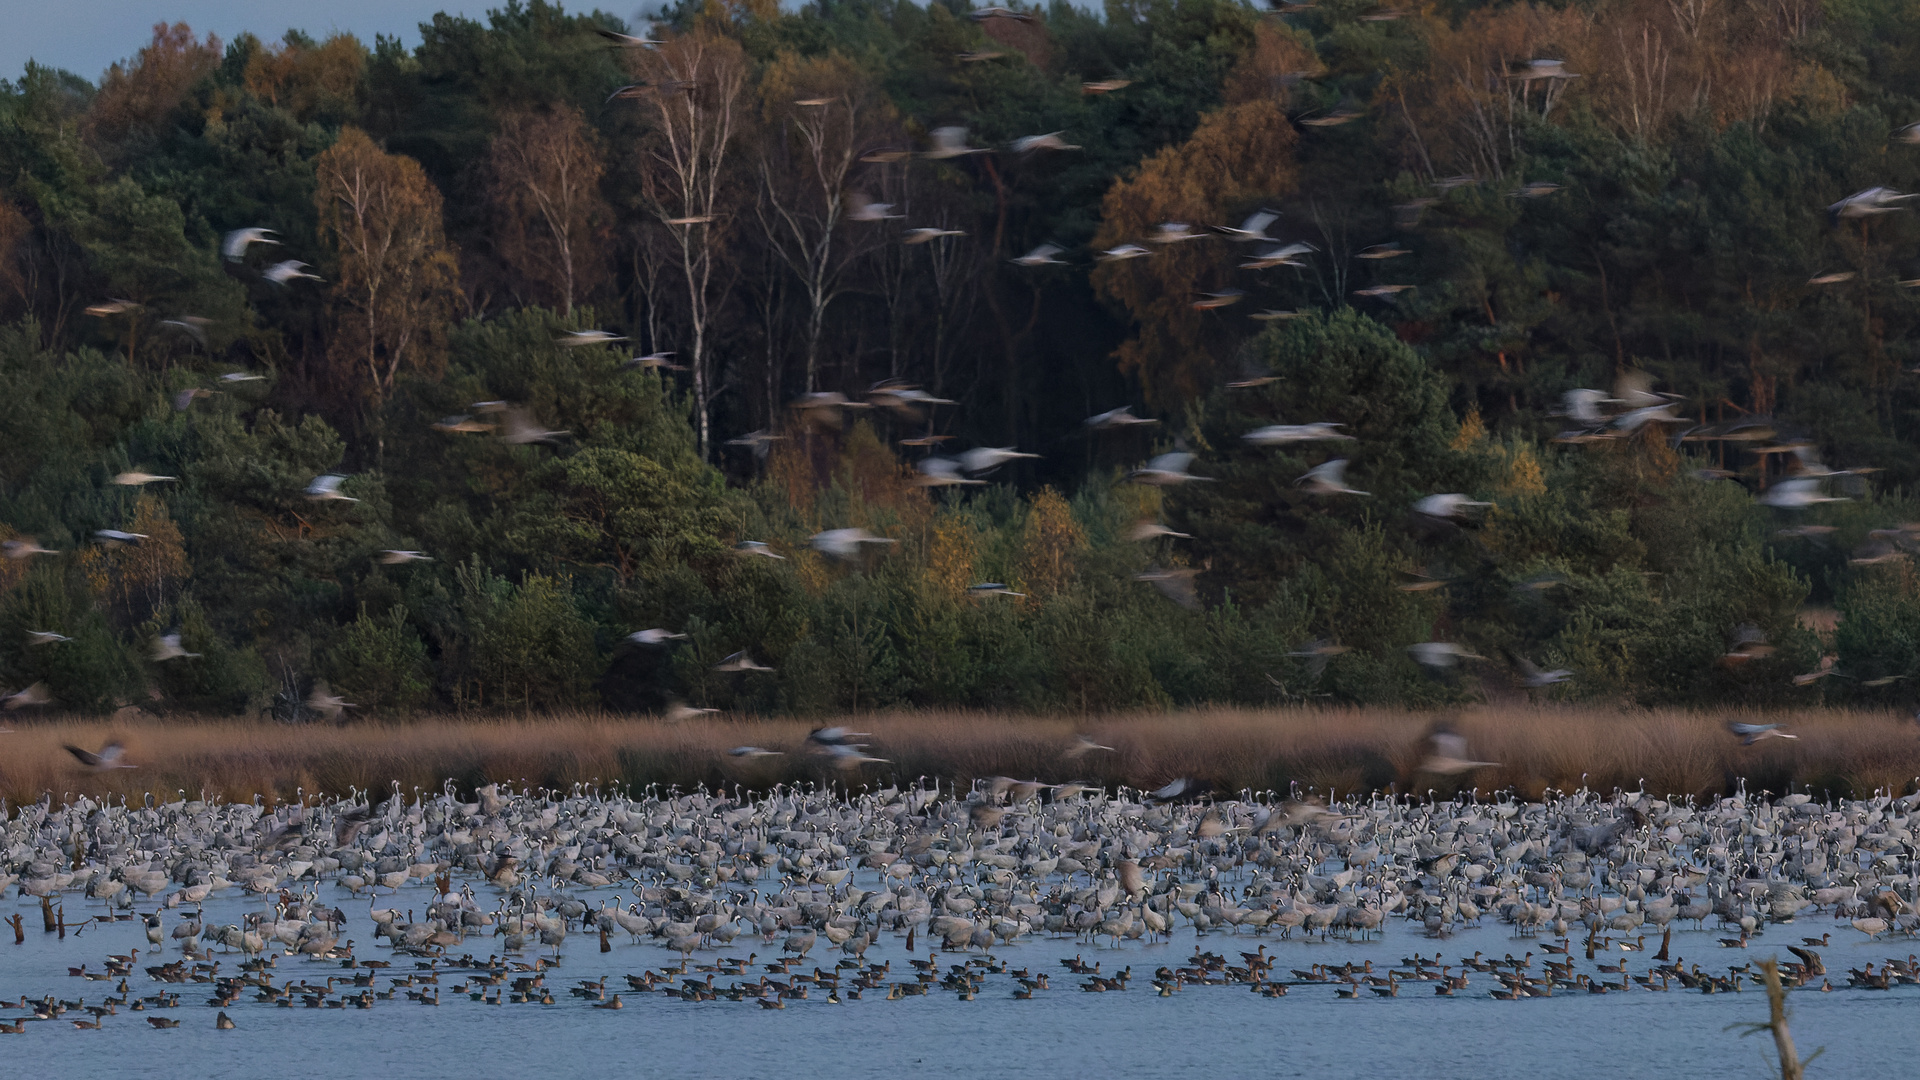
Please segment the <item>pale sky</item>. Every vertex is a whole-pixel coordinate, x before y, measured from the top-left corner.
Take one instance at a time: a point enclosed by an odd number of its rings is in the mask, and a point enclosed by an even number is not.
[[[0,35],[0,79],[18,79],[29,59],[95,80],[111,63],[131,56],[151,39],[151,27],[158,22],[187,22],[198,35],[212,30],[225,43],[244,30],[270,42],[292,27],[320,39],[336,29],[351,33],[370,45],[377,33],[400,37],[409,48],[419,43],[418,25],[440,10],[484,21],[487,10],[505,6],[505,0],[325,0],[321,3],[292,3],[261,0],[16,0],[7,4],[6,33]],[[568,11],[602,8],[630,19],[641,6],[637,0],[563,3]]]

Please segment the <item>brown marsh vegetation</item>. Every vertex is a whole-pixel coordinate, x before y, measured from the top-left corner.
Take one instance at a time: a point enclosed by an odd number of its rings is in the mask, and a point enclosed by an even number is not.
[[[928,777],[963,784],[988,775],[1151,788],[1181,776],[1205,780],[1221,790],[1311,788],[1343,794],[1389,789],[1450,795],[1469,785],[1487,793],[1509,788],[1532,798],[1550,788],[1645,789],[1663,795],[1712,796],[1745,781],[1749,790],[1868,794],[1878,787],[1904,793],[1920,774],[1920,730],[1893,714],[1828,710],[1752,714],[1506,706],[1437,714],[1381,709],[1211,709],[1072,717],[940,712],[870,714],[838,720],[870,734],[871,753],[890,761],[841,774],[800,750],[811,724],[793,719],[706,719],[682,723],[583,711],[522,718],[435,718],[327,726],[286,726],[239,720],[125,717],[20,721],[0,739],[0,796],[15,804],[76,794],[172,797],[179,791],[235,799],[290,799],[304,793],[439,787],[449,779],[463,789],[488,782],[554,787],[600,783],[730,786],[830,780],[876,786]],[[1466,735],[1475,757],[1502,764],[1453,779],[1420,771],[1424,736],[1439,717]],[[62,748],[67,743],[94,750],[113,739],[122,742],[133,768],[89,774]],[[1800,737],[1743,747],[1723,726],[1728,718],[1781,723]],[[1115,750],[1068,759],[1062,754],[1082,733]],[[747,744],[785,752],[779,757],[736,759],[726,751]]]

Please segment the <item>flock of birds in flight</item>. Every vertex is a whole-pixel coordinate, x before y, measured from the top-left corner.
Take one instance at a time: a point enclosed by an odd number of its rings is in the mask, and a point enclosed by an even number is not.
[[[1731,424],[1694,424],[1676,412],[1683,399],[1652,391],[1649,379],[1636,373],[1623,378],[1613,394],[1585,388],[1566,391],[1563,412],[1576,424],[1557,441],[1582,444],[1626,437],[1646,428],[1671,428],[1675,442],[1736,444],[1764,460],[1786,454],[1788,476],[1761,491],[1760,503],[1790,512],[1845,498],[1831,492],[1832,481],[1870,471],[1829,469],[1806,442],[1779,438],[1765,417],[1747,417]],[[1235,226],[1165,222],[1139,243],[1124,243],[1095,253],[1101,264],[1153,257],[1156,251],[1219,239],[1252,249],[1238,264],[1242,269],[1301,268],[1320,250],[1307,241],[1284,241],[1271,234],[1280,213],[1263,207]],[[791,404],[802,431],[839,426],[845,410],[883,407],[911,420],[955,403],[902,380],[875,383],[860,401],[834,391],[808,393]],[[510,445],[557,444],[570,432],[549,429],[521,405],[485,400],[433,426],[446,433],[491,433]],[[976,486],[1009,462],[1040,456],[1007,447],[982,447],[952,455],[930,454],[918,463],[918,483],[929,488]],[[1354,441],[1336,420],[1264,426],[1243,435],[1252,445],[1283,448]],[[1419,498],[1410,509],[1417,520],[1443,527],[1465,525],[1491,504],[1459,493],[1438,493]],[[1170,488],[1210,479],[1192,471],[1195,455],[1176,449],[1153,457],[1126,477],[1130,482]],[[1317,497],[1369,497],[1346,479],[1351,457],[1331,454],[1296,479],[1298,488]],[[1899,212],[1916,196],[1872,186],[1827,208],[1836,222]],[[867,549],[895,542],[857,528],[836,528],[811,536],[809,546],[831,559],[853,562]],[[1194,568],[1153,566],[1135,576],[1182,606],[1199,607]],[[1875,530],[1854,563],[1902,558],[1920,542],[1920,525]],[[933,127],[921,158],[944,161],[993,151],[970,144],[964,127]],[[1428,641],[1409,646],[1409,655],[1432,672],[1443,672],[1465,661],[1486,659],[1451,641]],[[1560,86],[1581,77],[1560,60],[1541,58],[1518,64],[1507,74],[1522,85]],[[255,246],[278,246],[275,230],[251,226],[228,232],[220,247],[224,259],[239,268]],[[1569,681],[1574,671],[1540,668],[1523,657],[1511,656],[1519,680],[1531,691]],[[289,257],[259,270],[260,278],[279,287],[318,278],[307,263]],[[1124,406],[1086,418],[1089,431],[1105,432],[1158,424]],[[302,493],[316,502],[355,502],[343,474],[315,476]],[[1061,131],[1013,139],[1006,149],[1015,154],[1074,151]],[[1767,654],[1770,649],[1751,627],[1740,627],[1724,659],[1735,665]],[[848,218],[857,223],[893,221],[892,207],[852,192],[847,199]],[[570,331],[557,341],[567,347],[616,346],[627,339],[607,330]],[[615,92],[608,101],[694,90],[694,84],[636,82]],[[1025,268],[1061,264],[1064,247],[1048,242],[1011,261]],[[176,632],[155,639],[150,654],[153,662],[192,659]],[[317,714],[336,719],[351,705],[321,685],[307,702]],[[159,324],[206,344],[207,319],[182,314]],[[1343,648],[1330,642],[1310,642],[1297,651],[1314,673]],[[46,688],[38,683],[4,697],[8,709],[51,704]],[[12,559],[58,554],[26,536],[5,541],[3,554]],[[669,351],[627,359],[626,369],[683,371]],[[915,226],[904,231],[904,243],[920,244],[964,236],[961,230]],[[1128,535],[1138,541],[1191,538],[1151,520],[1137,523]],[[728,441],[763,457],[782,435],[758,430]],[[149,536],[105,527],[94,532],[94,541],[110,548],[139,544]],[[722,660],[715,670],[742,673],[771,671],[742,650]],[[598,29],[614,49],[652,49],[662,41]],[[1244,297],[1239,289],[1199,295],[1192,306],[1203,311],[1229,306]],[[1355,259],[1383,261],[1411,253],[1397,243],[1379,243],[1357,251]],[[117,474],[112,484],[136,487],[178,479],[135,469]],[[1429,197],[1396,206],[1397,222],[1411,227],[1438,198]],[[141,305],[113,299],[86,309],[91,316],[110,317],[134,313]],[[1300,118],[1305,127],[1334,126],[1359,117],[1352,109]],[[1022,597],[1005,582],[979,582],[967,589],[975,597]],[[1514,198],[1533,199],[1553,195],[1559,185],[1534,180],[1508,192]],[[735,548],[744,557],[785,558],[764,541],[742,539]],[[375,556],[386,565],[431,560],[425,551],[393,549]],[[1032,20],[1027,13],[992,6],[972,12],[974,20]],[[1356,294],[1388,301],[1413,285],[1377,283]],[[182,411],[219,390],[197,386],[177,393],[174,403]],[[630,636],[636,645],[661,646],[679,636],[654,628]],[[1416,571],[1401,587],[1411,591],[1445,586],[1446,579]],[[894,163],[915,156],[911,150],[879,149],[863,156],[869,162]],[[1828,656],[1817,670],[1794,678],[1798,686],[1841,674]],[[1131,83],[1115,79],[1085,82],[1089,95],[1121,91]],[[900,440],[905,446],[936,448],[950,437],[929,434]],[[265,379],[258,373],[235,371],[218,377],[227,386]],[[1782,534],[1817,539],[1833,529],[1802,524]],[[69,640],[55,631],[34,630],[31,644],[56,645]],[[1464,175],[1434,182],[1440,194],[1479,181]],[[1252,388],[1276,381],[1267,373],[1229,382],[1231,388]],[[1895,141],[1920,144],[1920,123],[1895,131]],[[1253,314],[1259,320],[1293,319],[1303,312],[1270,310]],[[1696,475],[1709,480],[1734,476],[1722,468],[1700,468]],[[711,220],[685,217],[666,224],[693,229]],[[1832,284],[1851,274],[1817,274],[1809,284]],[[834,98],[798,100],[802,108],[825,108]],[[1001,55],[985,49],[962,58],[980,62]],[[1275,4],[1281,13],[1304,10],[1312,5]],[[1396,18],[1399,12],[1383,8],[1369,17]],[[1773,729],[1759,736],[1792,737]]]
[[[1845,499],[1829,491],[1830,482],[1871,472],[1864,469],[1835,470],[1823,465],[1810,442],[1780,438],[1769,419],[1748,415],[1730,423],[1696,424],[1678,413],[1683,398],[1653,391],[1650,378],[1638,372],[1625,375],[1612,392],[1583,388],[1566,391],[1561,412],[1575,424],[1554,441],[1579,445],[1627,438],[1645,429],[1667,428],[1675,446],[1715,442],[1742,448],[1760,460],[1757,476],[1766,476],[1765,460],[1778,455],[1787,462],[1786,476],[1763,490],[1758,502],[1788,512]],[[833,391],[808,393],[791,404],[801,431],[839,428],[847,410],[881,408],[913,421],[925,417],[932,408],[957,404],[904,381],[890,380],[872,386],[861,401]],[[472,414],[444,417],[434,428],[452,434],[492,433],[508,444],[555,443],[569,432],[547,429],[521,407],[498,400],[474,403]],[[917,484],[929,488],[980,486],[994,472],[1015,461],[1040,457],[1011,447],[979,447],[951,455],[932,454],[917,462]],[[1354,442],[1338,420],[1263,425],[1242,435],[1253,446],[1286,448]],[[1420,497],[1409,508],[1417,521],[1442,529],[1471,525],[1493,503],[1451,491]],[[1155,456],[1126,476],[1128,482],[1166,488],[1211,480],[1192,471],[1196,455],[1176,449]],[[1294,481],[1299,490],[1322,497],[1369,497],[1346,479],[1351,456],[1328,456]],[[857,563],[865,549],[896,543],[860,528],[835,528],[812,535],[808,545],[830,559]],[[1875,530],[1853,561],[1860,565],[1900,558],[1920,543],[1920,525]],[[1135,576],[1182,606],[1199,607],[1195,568],[1153,566]],[[1408,647],[1411,658],[1437,674],[1468,660],[1486,660],[1453,641],[1425,641]],[[1517,654],[1509,657],[1522,684],[1533,691],[1573,679],[1572,670],[1540,668]],[[1159,424],[1123,406],[1086,418],[1089,432],[1111,432]],[[1875,189],[1836,205],[1841,216],[1887,212],[1906,197]],[[1773,652],[1757,630],[1739,627],[1723,662],[1737,665]],[[302,494],[315,502],[357,502],[343,489],[349,477],[331,473],[314,477]],[[1220,229],[1237,242],[1261,239],[1277,215],[1262,210],[1237,227]],[[176,632],[155,638],[149,657],[155,662],[194,658]],[[1329,658],[1347,650],[1331,642],[1315,641],[1296,651],[1316,677]],[[557,342],[568,347],[616,345],[626,339],[601,329],[565,333]],[[313,711],[332,720],[354,705],[330,694],[322,683],[307,701]],[[1135,541],[1192,538],[1157,521],[1143,519],[1126,534]],[[58,554],[26,536],[0,542],[0,552],[12,559]],[[230,235],[223,250],[238,259],[252,243],[273,243],[267,229],[245,229]],[[45,685],[37,684],[3,697],[7,709],[51,704]],[[758,430],[728,441],[764,457],[783,435]],[[715,665],[716,671],[740,673],[773,671],[740,650]],[[95,542],[110,548],[140,544],[149,536],[111,528],[94,532]],[[130,469],[111,478],[116,485],[137,487],[178,478]],[[377,561],[392,566],[432,560],[425,551],[394,549],[378,552]],[[656,628],[630,634],[632,644],[657,648],[684,636]],[[1422,571],[1405,575],[1402,590],[1421,591],[1445,586],[1448,579]],[[734,546],[741,557],[787,558],[765,541],[744,539]],[[1023,597],[1005,582],[978,582],[966,590],[973,597]],[[672,368],[672,353],[656,353],[627,360],[628,368]],[[1207,234],[1172,224],[1162,227],[1162,244],[1200,238]],[[1839,674],[1830,655],[1816,671],[1793,677],[1797,686]],[[1835,530],[1828,526],[1802,525],[1781,530],[1782,536],[1818,538]],[[905,446],[935,448],[951,437],[931,434],[899,440]],[[29,643],[50,646],[71,640],[55,631],[33,630]],[[1265,373],[1232,381],[1233,389],[1251,389],[1277,381]],[[1693,474],[1703,481],[1733,478],[1736,472],[1701,466]],[[181,410],[214,391],[193,388],[175,398]],[[1762,732],[1736,731],[1742,738],[1793,737],[1770,726]],[[257,380],[262,376],[237,372],[221,377],[230,382]],[[709,711],[675,705],[675,718]],[[1106,256],[1131,259],[1147,251],[1115,251]],[[1886,685],[1896,676],[1868,682]]]

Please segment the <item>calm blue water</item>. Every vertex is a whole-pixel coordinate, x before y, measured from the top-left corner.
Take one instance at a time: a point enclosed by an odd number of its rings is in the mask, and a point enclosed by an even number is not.
[[[1495,924],[1435,943],[1395,921],[1379,941],[1318,943],[1180,930],[1172,943],[1101,949],[1041,938],[995,952],[1013,966],[1048,971],[1056,988],[1016,1001],[1010,975],[994,975],[974,1002],[943,993],[889,1002],[876,992],[853,1002],[791,1001],[779,1012],[748,1002],[687,1003],[655,994],[623,994],[623,1011],[593,1010],[563,994],[571,981],[657,969],[678,959],[664,948],[614,935],[614,952],[602,955],[592,934],[570,937],[563,965],[547,976],[561,1004],[485,1006],[449,992],[459,978],[442,977],[442,1005],[425,1007],[398,996],[369,1010],[287,1009],[244,999],[227,1009],[238,1029],[217,1032],[204,984],[165,986],[182,996],[180,1008],[107,1017],[102,1031],[75,1031],[66,1019],[28,1024],[28,1034],[0,1036],[3,1075],[43,1077],[581,1077],[1083,1077],[1329,1077],[1396,1075],[1423,1077],[1754,1080],[1773,1069],[1771,1040],[1724,1030],[1766,1016],[1765,994],[1632,993],[1503,1002],[1488,997],[1492,976],[1478,974],[1458,998],[1436,998],[1428,984],[1407,985],[1398,999],[1337,1000],[1330,986],[1297,986],[1286,999],[1266,999],[1235,987],[1192,987],[1163,1000],[1148,984],[1155,966],[1182,963],[1200,945],[1233,959],[1263,942],[1281,958],[1275,969],[1373,959],[1376,970],[1414,953],[1518,955],[1536,947]],[[1891,991],[1798,992],[1792,998],[1794,1034],[1804,1056],[1825,1047],[1810,1077],[1914,1076],[1920,1039],[1920,986]],[[0,999],[45,995],[98,1003],[114,985],[68,977],[66,968],[118,953],[146,946],[137,920],[100,925],[62,942],[40,931],[37,904],[7,898],[0,914],[22,911],[29,923],[24,946],[0,930]],[[1820,951],[1840,984],[1847,968],[1915,951],[1909,941],[1870,942],[1843,924],[1805,917],[1771,929],[1746,952],[1718,947],[1716,932],[1675,931],[1674,953],[1713,970],[1765,957],[1831,929],[1836,945]],[[1084,994],[1057,960],[1079,954],[1108,972],[1131,964],[1135,988],[1125,993]],[[361,958],[377,958],[364,905],[329,884],[324,895],[346,909]],[[340,975],[338,963],[281,958],[275,981]],[[237,923],[261,901],[237,894],[207,904],[209,923]],[[869,961],[892,960],[896,979],[908,970],[903,940],[885,936],[868,954]],[[428,889],[415,887],[379,905],[425,909]],[[129,983],[135,997],[160,991],[139,969]],[[477,936],[462,950],[485,956],[499,939]],[[726,955],[778,951],[742,938]],[[179,1029],[153,1030],[147,1015],[178,1017]],[[237,974],[240,954],[217,954],[224,974]],[[70,896],[68,917],[99,908]],[[410,971],[414,960],[397,956],[391,973]],[[1634,953],[1630,970],[1645,972],[1647,953]],[[815,952],[824,968],[839,954]],[[593,906],[603,894],[579,892]]]

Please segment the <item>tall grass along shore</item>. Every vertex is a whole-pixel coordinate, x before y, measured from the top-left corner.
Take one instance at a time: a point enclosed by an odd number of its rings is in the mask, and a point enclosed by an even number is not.
[[[1468,789],[1536,797],[1548,789],[1645,789],[1666,796],[1709,796],[1737,789],[1864,795],[1881,788],[1904,793],[1920,775],[1920,731],[1893,713],[1826,711],[1743,713],[1500,706],[1442,714],[1490,765],[1452,778],[1422,772],[1423,740],[1436,714],[1380,709],[1228,709],[1054,717],[954,712],[879,713],[835,720],[865,732],[876,762],[845,772],[804,751],[810,722],[790,719],[706,719],[676,724],[591,711],[499,719],[445,718],[295,728],[221,719],[158,719],[128,712],[111,720],[53,718],[17,724],[0,742],[0,797],[14,804],[80,795],[170,798],[182,792],[234,799],[290,800],[307,794],[500,782],[514,786],[564,787],[575,783],[728,787],[811,781],[875,787],[927,778],[963,785],[983,776],[1149,787],[1187,776],[1224,791],[1306,789],[1454,794]],[[1728,719],[1781,723],[1799,738],[1744,746],[1724,728]],[[94,749],[117,740],[132,767],[90,773],[64,747]],[[1081,734],[1114,749],[1067,755]],[[781,754],[736,758],[727,751],[748,744]]]

